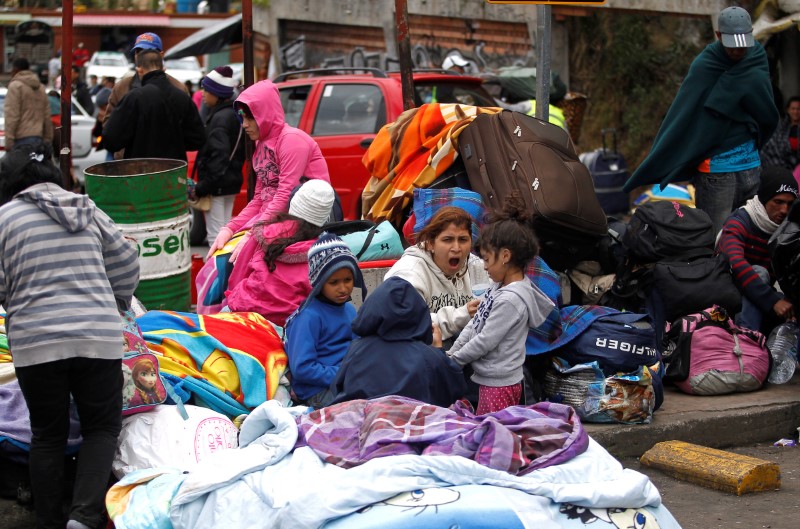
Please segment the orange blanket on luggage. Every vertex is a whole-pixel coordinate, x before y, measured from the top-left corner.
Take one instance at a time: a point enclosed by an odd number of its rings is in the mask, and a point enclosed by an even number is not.
[[[502,109],[494,107],[479,107],[456,104],[440,104],[434,103],[407,110],[394,122],[386,125],[381,129],[365,154],[362,161],[371,176],[362,194],[362,210],[366,219],[378,222],[388,220],[396,224],[400,223],[402,210],[409,204],[413,197],[413,188],[426,188],[450,166],[458,155],[457,137],[466,126],[482,113],[497,113]]]

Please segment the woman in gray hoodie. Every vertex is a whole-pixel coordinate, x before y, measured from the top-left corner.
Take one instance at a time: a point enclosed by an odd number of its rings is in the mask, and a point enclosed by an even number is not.
[[[494,284],[488,289],[475,314],[447,354],[461,366],[471,364],[474,372],[471,378],[479,387],[477,415],[491,413],[519,403],[522,392],[523,368],[526,353],[525,342],[529,329],[542,325],[555,307],[551,300],[526,277],[525,270],[538,252],[538,243],[531,227],[531,220],[518,196],[511,195],[502,212],[493,214],[481,234],[478,244],[486,271]]]

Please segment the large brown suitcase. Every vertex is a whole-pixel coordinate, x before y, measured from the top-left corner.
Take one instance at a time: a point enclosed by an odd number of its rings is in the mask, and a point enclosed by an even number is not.
[[[518,112],[504,111],[498,114],[479,115],[459,136],[459,147],[472,189],[480,193],[486,206],[500,210],[507,195],[517,190],[534,218],[534,227],[540,241],[540,255],[553,270],[567,270],[596,253],[598,244],[607,234],[607,220],[595,192],[591,176],[588,170],[579,160],[569,135],[559,127]]]
[[[534,218],[534,225],[538,232],[568,230],[567,234],[580,238],[595,239],[607,234],[607,219],[595,193],[591,176],[587,168],[580,162],[568,133],[559,127],[518,112],[504,110],[498,114],[480,114],[459,136],[459,147],[472,189],[480,193],[487,207],[501,210],[505,197],[517,190]]]

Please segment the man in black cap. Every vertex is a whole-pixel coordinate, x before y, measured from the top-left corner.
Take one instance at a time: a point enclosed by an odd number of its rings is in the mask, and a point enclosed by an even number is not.
[[[758,189],[760,168],[759,148],[770,138],[778,123],[778,112],[774,101],[766,53],[763,47],[753,39],[751,19],[747,11],[739,7],[728,7],[718,15],[717,41],[707,46],[693,62],[664,120],[647,157],[623,187],[626,192],[642,184],[659,183],[664,186],[673,181],[695,180],[697,207],[710,215],[716,234],[732,210],[754,195]]]
[[[798,196],[798,185],[789,169],[778,167],[765,167],[762,173],[758,194],[730,215],[724,225],[717,244],[718,251],[726,256],[731,266],[736,284],[743,293],[742,312],[735,318],[740,326],[758,331],[767,332],[782,319],[794,318],[793,304],[772,286],[775,282],[768,250],[768,239],[786,218],[792,204]]]

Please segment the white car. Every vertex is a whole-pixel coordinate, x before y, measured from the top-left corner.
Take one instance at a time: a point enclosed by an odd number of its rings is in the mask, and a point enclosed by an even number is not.
[[[90,60],[87,64],[86,76],[96,75],[99,82],[104,77],[114,77],[117,81],[133,70],[134,66],[123,53],[117,52],[108,52],[100,51],[93,54]]]
[[[186,57],[178,59],[165,60],[165,72],[183,83],[187,81],[191,81],[193,90],[198,90],[200,82],[204,74],[196,57]]]
[[[72,164],[74,177],[83,187],[85,181],[84,170],[93,165],[106,161],[106,150],[99,151],[92,145],[92,130],[95,124],[95,118],[88,114],[77,102],[73,96],[72,101],[71,129],[72,139]],[[4,104],[8,88],[0,88],[0,159],[5,153],[4,112]]]

